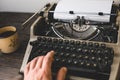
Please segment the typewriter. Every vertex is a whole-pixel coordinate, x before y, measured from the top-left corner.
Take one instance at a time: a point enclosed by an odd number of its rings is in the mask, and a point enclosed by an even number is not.
[[[119,79],[119,75],[120,69],[119,71],[120,51],[120,39],[119,20],[120,22],[119,1],[117,0],[65,0],[61,0],[59,1],[54,3],[50,3],[46,5],[42,9],[38,14],[39,14],[39,16],[32,25],[31,27],[30,34],[30,39],[24,56],[22,65],[20,71],[22,74],[24,71],[25,65],[29,62],[34,58],[38,56],[44,55],[49,51],[53,49],[56,53],[54,57],[55,59],[52,66],[52,72],[55,74],[60,67],[65,66],[68,68],[68,74],[69,80],[117,80]]]

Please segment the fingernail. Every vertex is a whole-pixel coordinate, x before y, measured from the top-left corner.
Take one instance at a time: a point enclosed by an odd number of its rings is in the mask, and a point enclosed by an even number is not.
[[[67,72],[67,68],[65,67],[63,67],[64,72]]]
[[[54,51],[52,49],[50,52],[54,53]]]
[[[52,50],[49,52],[53,54],[51,55],[54,55],[56,53]]]

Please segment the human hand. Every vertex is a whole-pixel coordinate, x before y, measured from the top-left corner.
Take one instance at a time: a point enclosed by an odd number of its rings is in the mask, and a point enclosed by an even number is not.
[[[46,56],[40,56],[35,58],[30,62],[26,65],[24,73],[24,80],[52,80],[52,77],[51,66],[54,59],[53,60],[54,52],[55,51],[52,51],[48,52]],[[62,67],[58,72],[57,76],[57,80],[64,80],[65,78],[65,76],[67,72],[67,68],[66,67]]]

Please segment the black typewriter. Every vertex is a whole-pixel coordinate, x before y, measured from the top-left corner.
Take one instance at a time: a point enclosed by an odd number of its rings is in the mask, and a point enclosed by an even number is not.
[[[68,68],[68,74],[73,75],[81,76],[83,77],[87,77],[91,78],[98,79],[98,78],[103,80],[104,79],[108,79],[111,69],[111,65],[113,62],[114,52],[112,48],[108,47],[107,48],[105,44],[102,44],[90,42],[75,40],[69,40],[65,39],[65,40],[57,38],[43,37],[38,37],[37,40],[30,42],[31,43],[29,44],[33,46],[30,57],[29,58],[28,62],[32,60],[34,58],[41,55],[44,55],[51,50],[54,50],[56,54],[55,55],[55,60],[53,64],[53,72],[56,72],[60,67],[65,66]]]
[[[88,20],[83,15],[82,17],[78,16],[74,19],[68,20],[56,19],[55,20],[53,15],[55,14],[54,11],[57,5],[56,3],[54,4],[47,4],[39,14],[40,15],[36,20],[31,27],[30,38],[26,51],[23,61],[20,71],[21,72],[23,73],[25,65],[29,62],[34,58],[38,56],[44,55],[48,52],[52,50],[54,50],[56,54],[55,55],[54,57],[55,59],[52,66],[52,73],[56,73],[60,67],[65,66],[68,68],[68,75],[70,80],[81,80],[85,79],[86,80],[90,79],[101,80],[117,80],[118,76],[117,71],[118,73],[119,65],[119,58],[118,56],[120,51],[119,50],[119,27],[118,23],[116,19],[119,16],[115,14],[118,9],[116,5],[112,5],[112,9],[110,14],[110,21],[108,22],[104,22]],[[74,11],[70,11],[68,12],[70,15],[74,15],[75,13]],[[101,12],[100,12],[96,15],[102,16],[105,14]]]

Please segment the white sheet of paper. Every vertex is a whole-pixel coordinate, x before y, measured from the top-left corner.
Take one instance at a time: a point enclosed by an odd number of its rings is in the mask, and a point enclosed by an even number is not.
[[[110,20],[110,15],[105,15],[101,16],[97,14],[100,12],[107,14],[111,14],[111,11],[113,0],[60,0],[57,5],[55,9],[54,16],[55,19],[62,19],[67,20],[65,19],[69,20],[72,19],[76,19],[78,15],[79,17],[84,16],[85,19],[95,21],[105,22],[109,22]],[[69,14],[69,11],[73,11],[75,13],[73,14]]]

